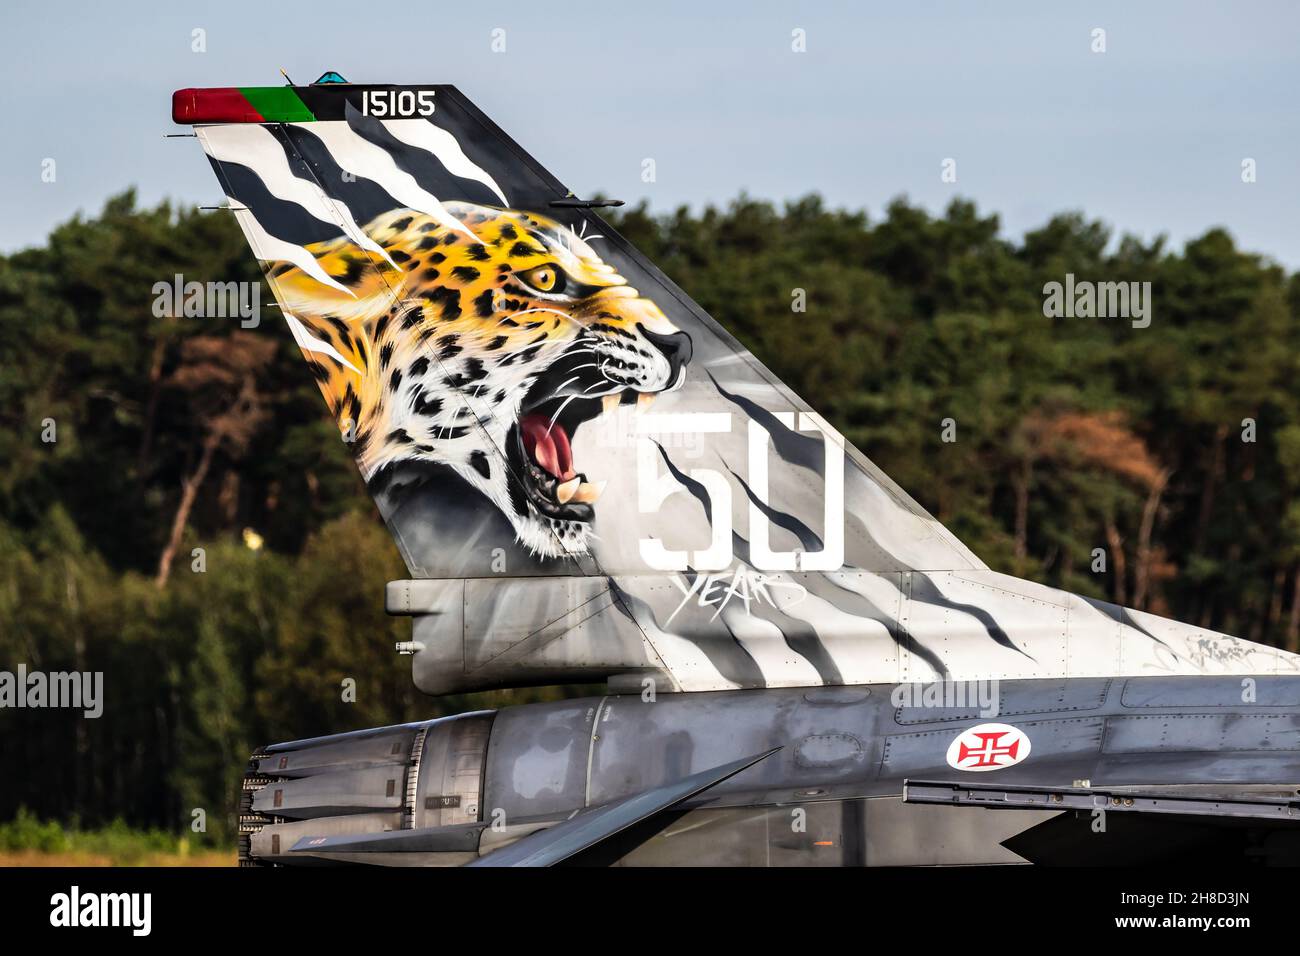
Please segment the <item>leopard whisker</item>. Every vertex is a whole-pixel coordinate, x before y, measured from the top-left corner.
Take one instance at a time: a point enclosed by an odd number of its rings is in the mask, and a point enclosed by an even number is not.
[[[553,390],[558,395],[566,386],[575,381],[580,377],[575,375],[562,383]]]
[[[558,418],[568,404],[579,396],[577,394],[566,397],[552,417],[547,428],[547,435],[549,436],[555,425]]]

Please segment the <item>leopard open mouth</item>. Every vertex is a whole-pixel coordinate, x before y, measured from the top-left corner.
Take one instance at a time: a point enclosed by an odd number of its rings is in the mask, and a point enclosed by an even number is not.
[[[592,364],[590,350],[580,349],[559,358],[533,385],[521,403],[518,422],[511,428],[506,445],[512,473],[520,478],[527,500],[545,517],[590,523],[594,516],[593,505],[603,490],[606,482],[591,480],[574,460],[573,440],[582,425],[621,404],[632,404],[645,394],[608,378]]]

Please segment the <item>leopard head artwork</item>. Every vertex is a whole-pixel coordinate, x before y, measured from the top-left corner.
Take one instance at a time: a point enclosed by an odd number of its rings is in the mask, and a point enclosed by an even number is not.
[[[572,229],[535,213],[450,202],[435,215],[401,208],[379,216],[362,230],[376,248],[363,249],[347,238],[306,246],[315,261],[277,266],[270,275],[295,335],[367,480],[374,485],[396,466],[415,461],[439,463],[452,469],[509,519],[519,543],[544,559],[588,552],[596,504],[605,484],[574,459],[573,437],[583,424],[623,403],[681,386],[692,354],[692,340],[672,324],[656,304],[638,294]]]

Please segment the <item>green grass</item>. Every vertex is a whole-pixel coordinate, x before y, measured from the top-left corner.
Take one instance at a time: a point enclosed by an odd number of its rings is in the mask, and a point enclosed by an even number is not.
[[[13,820],[0,824],[0,852],[15,853],[30,851],[48,855],[88,855],[107,858],[117,865],[133,865],[161,856],[187,856],[193,849],[218,850],[229,848],[212,846],[204,834],[196,842],[187,834],[178,834],[158,829],[138,829],[130,827],[120,818],[98,829],[82,829],[75,825],[66,826],[53,821],[44,821],[25,808],[20,808]]]

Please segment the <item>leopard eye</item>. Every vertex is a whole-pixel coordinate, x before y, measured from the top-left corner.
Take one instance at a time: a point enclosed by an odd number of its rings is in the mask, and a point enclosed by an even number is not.
[[[538,291],[546,293],[557,293],[562,291],[564,286],[563,273],[552,265],[541,265],[524,272],[520,276],[527,284]]]

